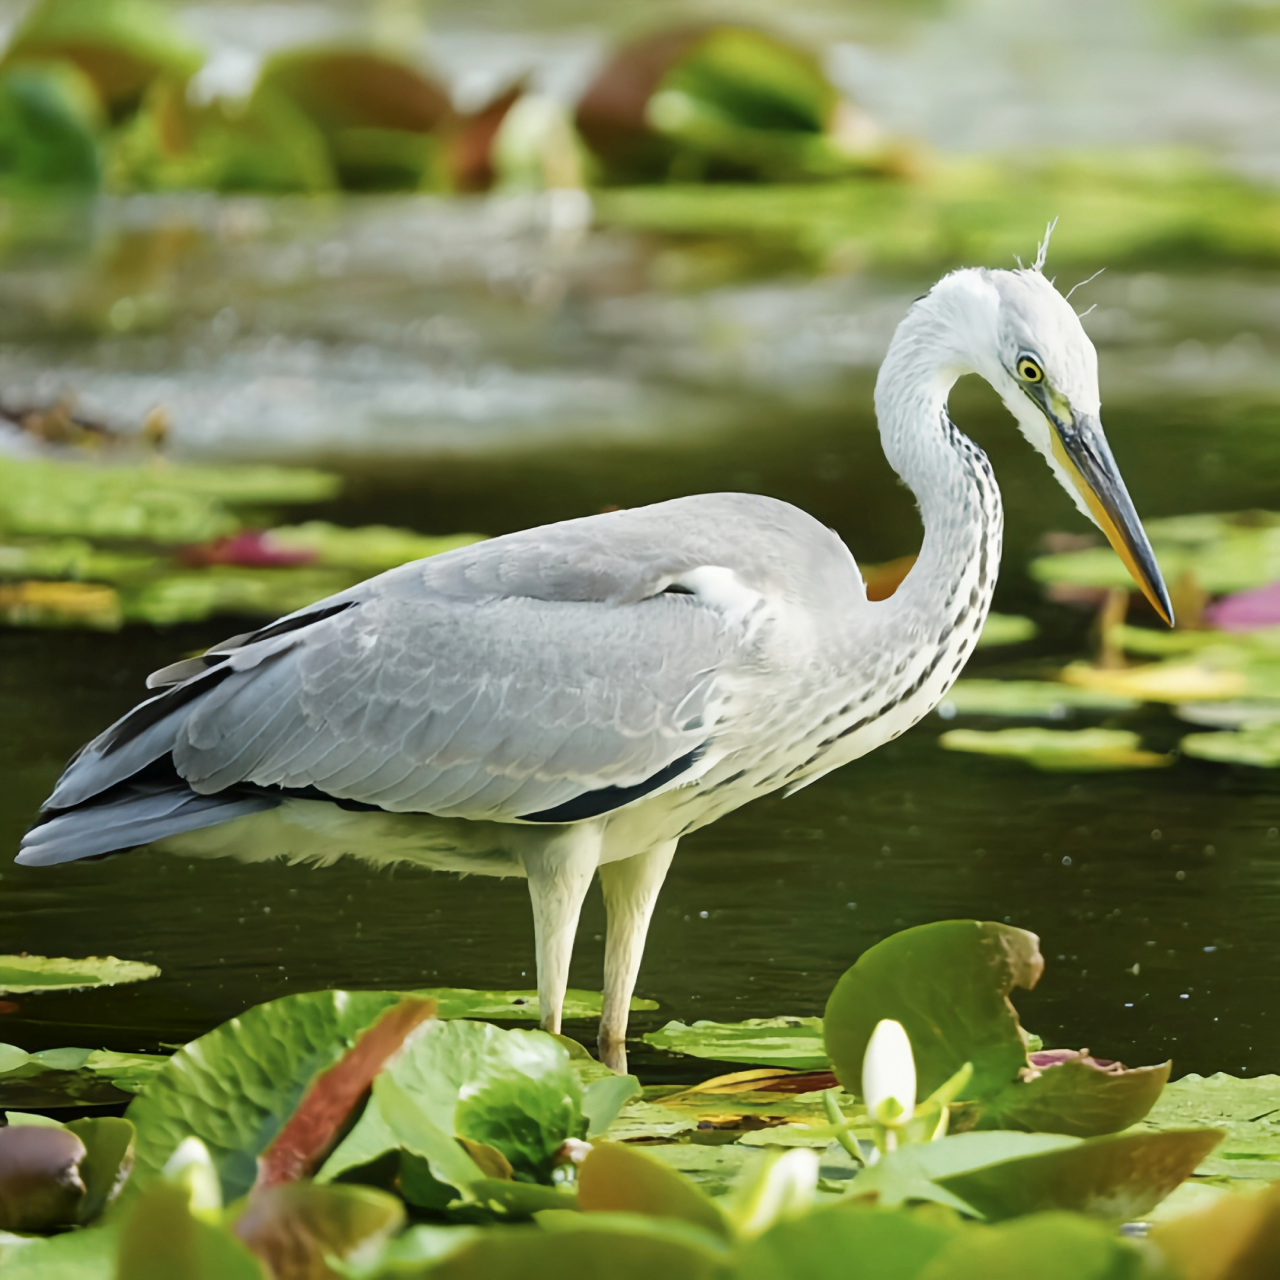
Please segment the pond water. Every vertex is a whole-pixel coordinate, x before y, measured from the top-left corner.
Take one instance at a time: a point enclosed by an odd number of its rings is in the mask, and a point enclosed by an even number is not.
[[[383,521],[427,532],[499,531],[716,488],[753,490],[793,501],[836,528],[865,563],[910,553],[919,537],[913,505],[882,460],[870,407],[871,369],[918,280],[858,278],[729,283],[697,293],[653,287],[654,248],[606,237],[580,244],[561,301],[469,277],[457,254],[431,285],[370,260],[341,287],[321,271],[279,286],[244,265],[241,294],[225,258],[188,263],[168,327],[129,335],[60,323],[46,282],[80,288],[65,266],[38,265],[5,281],[23,309],[4,322],[7,388],[81,387],[92,402],[145,405],[161,380],[178,405],[179,450],[310,458],[298,428],[310,406],[354,406],[328,415],[319,452],[347,473],[346,498],[313,514],[348,524]],[[939,750],[934,716],[900,740],[787,800],[770,796],[685,840],[659,904],[638,989],[661,1006],[633,1023],[819,1012],[834,981],[865,947],[901,927],[956,915],[1009,921],[1041,934],[1048,965],[1040,987],[1017,1001],[1026,1023],[1050,1044],[1071,1044],[1137,1064],[1173,1057],[1176,1070],[1256,1074],[1280,1068],[1280,794],[1274,774],[1184,761],[1165,771],[1074,777]],[[13,867],[6,859],[70,753],[140,697],[146,672],[243,627],[229,619],[205,625],[104,634],[0,631],[0,950],[56,955],[114,954],[161,965],[163,978],[108,992],[20,997],[0,1022],[0,1038],[32,1048],[78,1043],[141,1050],[184,1040],[260,1000],[315,987],[532,986],[532,927],[524,883],[347,865],[320,870],[185,861],[151,851],[50,870]],[[1280,505],[1279,278],[1242,274],[1104,276],[1091,290],[1111,441],[1143,515]],[[996,609],[1033,615],[1042,631],[1032,644],[980,653],[967,673],[1041,673],[1089,648],[1089,615],[1044,602],[1024,570],[1044,532],[1084,527],[985,388],[960,384],[953,414],[990,452],[1007,499],[1007,540]],[[471,389],[472,417],[431,410],[430,388],[413,391],[389,443],[383,418],[355,411],[392,364],[421,380],[433,361]],[[571,977],[576,987],[599,986],[604,912],[596,894],[586,907]],[[485,352],[446,359],[409,325],[415,305],[440,334],[481,333]],[[1118,719],[1163,749],[1179,736],[1173,718],[1151,709]],[[254,358],[265,389],[256,420],[243,397]],[[308,365],[285,386],[279,370],[305,345]],[[239,427],[202,435],[202,409]],[[657,1055],[639,1057],[655,1075],[667,1069]],[[534,386],[557,388],[529,410]]]

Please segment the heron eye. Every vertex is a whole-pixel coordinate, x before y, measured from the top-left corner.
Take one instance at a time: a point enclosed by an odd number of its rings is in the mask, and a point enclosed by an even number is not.
[[[1043,370],[1037,362],[1029,357],[1023,356],[1017,361],[1017,372],[1022,379],[1029,383],[1038,383],[1044,380]]]

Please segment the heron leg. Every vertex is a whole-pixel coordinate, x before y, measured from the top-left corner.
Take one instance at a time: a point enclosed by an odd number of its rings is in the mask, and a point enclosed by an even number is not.
[[[520,854],[527,878],[534,916],[539,998],[543,1029],[559,1034],[569,968],[581,907],[599,860],[601,838],[599,828],[592,824],[582,824],[565,828],[554,837],[524,849]]]
[[[677,841],[671,840],[633,857],[600,865],[600,876],[607,916],[607,931],[603,1005],[598,1042],[600,1061],[620,1073],[626,1072],[626,1052],[625,1041],[630,1004],[655,903],[676,849]]]

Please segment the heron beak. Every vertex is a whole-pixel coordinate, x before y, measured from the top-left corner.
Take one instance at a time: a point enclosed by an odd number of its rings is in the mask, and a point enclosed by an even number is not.
[[[1151,605],[1168,625],[1174,626],[1173,610],[1159,567],[1097,417],[1072,412],[1068,424],[1057,414],[1046,409],[1052,428],[1052,445],[1054,456],[1072,480],[1108,540]]]

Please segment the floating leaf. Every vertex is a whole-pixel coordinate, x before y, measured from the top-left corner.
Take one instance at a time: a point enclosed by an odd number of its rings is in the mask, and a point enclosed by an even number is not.
[[[247,1280],[264,1280],[262,1268],[251,1251],[219,1222],[202,1213],[193,1212],[189,1187],[158,1180],[133,1197],[120,1225],[117,1267],[112,1280]]]
[[[171,1058],[142,1095],[130,1105],[127,1115],[137,1128],[137,1159],[132,1185],[144,1186],[158,1177],[166,1161],[185,1137],[197,1136],[208,1146],[228,1202],[247,1192],[257,1177],[256,1159],[278,1133],[317,1075],[341,1059],[372,1023],[402,998],[397,993],[324,991],[289,996],[257,1006],[186,1045]]]
[[[1207,1077],[1190,1074],[1168,1085],[1141,1127],[1145,1131],[1204,1126],[1225,1130],[1226,1136],[1221,1146],[1198,1168],[1197,1173],[1247,1179],[1280,1180],[1280,1076],[1273,1075],[1243,1079],[1220,1073]]]
[[[853,1273],[861,1280],[914,1280],[961,1230],[959,1224],[939,1216],[933,1218],[846,1201],[814,1211],[796,1219],[778,1222],[763,1234],[739,1247],[732,1259],[733,1275],[741,1280],[846,1280]]]
[[[1240,672],[1196,664],[1169,662],[1118,669],[1094,668],[1081,663],[1069,664],[1060,675],[1064,681],[1078,687],[1146,701],[1181,702],[1203,699],[1210,700],[1235,697],[1246,690],[1246,679]]]
[[[99,134],[103,123],[99,104],[91,82],[74,67],[65,63],[30,63],[11,67],[0,73],[0,150],[4,158],[0,189],[7,196],[19,196],[47,190],[65,193],[96,191],[100,181]]]
[[[1032,619],[1022,616],[991,612],[987,616],[977,642],[977,648],[1005,646],[1026,642],[1034,638],[1038,633],[1038,627]]]
[[[954,685],[938,708],[939,715],[946,720],[958,715],[986,715],[1058,720],[1066,719],[1072,712],[1113,713],[1134,709],[1140,704],[1136,699],[1098,690],[1075,687],[1056,682],[1021,680],[962,679]]]
[[[1155,1133],[1121,1133],[1089,1138],[1065,1147],[1008,1159],[937,1178],[940,1185],[963,1199],[991,1221],[1038,1212],[1064,1209],[1116,1221],[1136,1220],[1151,1210],[1187,1177],[1222,1138],[1221,1130],[1195,1129]],[[973,1133],[946,1140],[957,1143],[988,1136]]]
[[[414,189],[428,180],[436,152],[430,134],[452,114],[446,93],[409,62],[371,50],[332,48],[292,50],[275,56],[263,69],[257,90],[285,97],[316,126],[327,141],[333,165],[343,188],[359,190]]]
[[[95,1222],[119,1195],[133,1168],[135,1129],[131,1122],[119,1117],[100,1117],[75,1120],[66,1125],[65,1129],[80,1139],[87,1151],[78,1168],[85,1188],[85,1194],[79,1208],[77,1219],[81,1226]]]
[[[985,1103],[979,1123],[984,1128],[1001,1128],[1061,1133],[1084,1137],[1120,1131],[1146,1116],[1156,1103],[1169,1078],[1172,1062],[1130,1070],[1117,1062],[1101,1062],[1082,1051],[1057,1051],[1030,1054],[1031,1070],[1023,1070],[1020,1081]]]
[[[1063,730],[1027,727],[988,731],[962,729],[950,730],[939,737],[939,745],[948,750],[1022,760],[1044,771],[1085,772],[1164,767],[1172,763],[1173,757],[1139,749],[1141,740],[1138,734],[1128,731],[1097,728],[1078,730]]]
[[[752,1019],[737,1023],[696,1022],[690,1026],[677,1021],[670,1022],[658,1031],[646,1034],[642,1039],[654,1047],[685,1055],[722,1061],[785,1067],[800,1070],[820,1070],[829,1065],[822,1039],[822,1019],[810,1017],[778,1017],[765,1019]]]
[[[148,85],[163,72],[185,79],[198,68],[204,56],[180,30],[165,7],[143,0],[42,0],[28,14],[10,42],[6,62],[64,59],[76,64],[94,83],[104,103],[116,118],[135,107]]]
[[[343,1057],[316,1077],[284,1124],[259,1157],[255,1189],[271,1188],[313,1174],[334,1145],[337,1135],[389,1059],[402,1050],[408,1037],[435,1014],[435,1002],[408,996],[379,1016],[361,1035]]]
[[[1264,768],[1280,768],[1280,724],[1265,727],[1244,729],[1239,731],[1191,734],[1181,738],[1180,746],[1185,755],[1218,763],[1236,764]]]
[[[153,964],[118,959],[114,957],[87,957],[80,959],[56,958],[19,954],[0,956],[0,992],[14,994],[108,986],[141,981],[160,976],[160,969]]]
[[[731,1226],[722,1208],[692,1183],[652,1156],[640,1150],[617,1143],[597,1142],[578,1170],[578,1202],[583,1213],[626,1212],[680,1220],[723,1238],[730,1234]]]
[[[416,991],[412,994],[436,1001],[438,1018],[462,1018],[540,1021],[541,1013],[537,992],[533,990],[515,990],[505,991],[456,988],[429,988]],[[599,993],[569,987],[565,995],[562,1017],[565,1021],[597,1019],[601,1016],[602,999]],[[629,1006],[631,1012],[656,1010],[657,1002],[634,997]]]
[[[582,1091],[566,1050],[552,1037],[540,1031],[505,1031],[484,1023],[458,1020],[430,1023],[374,1086],[379,1109],[369,1108],[319,1173],[323,1179],[402,1147],[430,1161],[436,1180],[463,1189],[481,1175],[470,1156],[463,1160],[454,1136],[495,1148],[525,1180],[548,1181],[564,1139],[585,1137],[588,1121],[582,1109]]]
[[[9,584],[0,583],[0,623],[13,626],[53,627],[84,626],[99,630],[116,630],[123,624],[124,615],[119,594],[113,587],[94,583],[27,581]]]
[[[866,1049],[875,1026],[884,1018],[901,1022],[910,1040],[916,1064],[919,1096],[931,1094],[968,1063],[974,1071],[957,1098],[970,1104],[957,1117],[967,1127],[1033,1129],[1082,1136],[1112,1132],[1140,1121],[1158,1097],[1170,1066],[1131,1069],[1062,1050],[1028,1056],[1027,1038],[1009,998],[1015,987],[1029,989],[1038,982],[1044,967],[1036,935],[1004,924],[948,920],[899,932],[868,950],[838,982],[828,1002],[824,1021],[827,1047],[839,1079],[851,1090],[858,1088]]]
[[[324,136],[289,99],[268,87],[260,87],[246,102],[194,101],[185,80],[165,78],[153,85],[136,116],[115,139],[109,172],[109,185],[118,190],[164,191],[202,188],[228,192],[241,191],[268,193],[321,192],[334,189],[336,179]]]
[[[1280,725],[1280,700],[1260,698],[1225,702],[1198,702],[1183,704],[1175,707],[1175,713],[1179,719],[1195,724],[1227,729],[1262,729]]]
[[[410,561],[438,554],[481,541],[482,534],[466,534],[430,536],[381,525],[347,528],[320,521],[313,521],[300,525],[279,527],[269,532],[272,545],[288,553],[309,555],[319,565],[354,570],[363,573],[377,573]]]
[[[955,1234],[920,1275],[922,1280],[1018,1280],[1033,1275],[1039,1280],[1132,1280],[1149,1275],[1148,1259],[1136,1244],[1117,1235],[1113,1226],[1064,1213],[1045,1213],[992,1227],[971,1229]]]
[[[76,1105],[113,1104],[127,1101],[130,1094],[139,1093],[168,1060],[167,1056],[124,1053],[78,1048],[59,1048],[28,1053],[16,1046],[0,1043],[0,1108],[53,1108]]]

